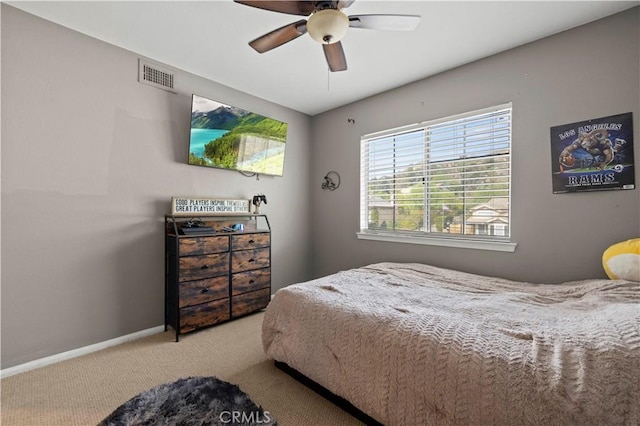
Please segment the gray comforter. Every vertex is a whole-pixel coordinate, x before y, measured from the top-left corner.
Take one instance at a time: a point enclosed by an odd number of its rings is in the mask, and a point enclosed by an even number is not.
[[[386,425],[539,425],[558,424],[601,425],[640,425],[640,283],[627,281],[590,280],[551,285],[532,284],[476,275],[419,264],[380,263],[289,286],[278,291],[266,311],[262,337],[266,355],[296,369]]]

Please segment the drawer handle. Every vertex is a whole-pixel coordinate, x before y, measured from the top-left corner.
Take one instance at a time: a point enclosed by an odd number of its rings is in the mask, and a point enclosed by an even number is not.
[[[248,241],[250,244],[256,243],[254,242],[256,241],[252,239]]]
[[[208,265],[204,265],[200,268],[203,269],[207,269],[210,267]]]
[[[252,279],[248,282],[251,284],[255,283],[255,281],[256,280]]]
[[[204,294],[209,292],[209,289],[207,288],[203,288],[201,292],[202,293]]]
[[[255,261],[256,260],[252,258],[247,261],[250,263],[251,263]]]

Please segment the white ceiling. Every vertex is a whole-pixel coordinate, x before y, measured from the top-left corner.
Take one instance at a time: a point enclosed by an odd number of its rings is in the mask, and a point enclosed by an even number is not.
[[[67,1],[7,1],[12,6],[173,67],[187,71],[236,89],[310,115],[316,114],[435,74],[638,5],[640,1],[384,1],[358,0],[343,11],[349,14],[418,14],[423,18],[414,32],[397,32],[350,29],[342,41],[348,64],[348,71],[329,73],[321,46],[305,35],[269,52],[260,55],[246,44],[260,35],[304,17],[266,11],[225,0],[221,1]]]

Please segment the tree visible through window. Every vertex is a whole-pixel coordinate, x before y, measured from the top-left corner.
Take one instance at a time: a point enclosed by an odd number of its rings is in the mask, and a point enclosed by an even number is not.
[[[421,236],[470,236],[482,239],[504,239],[509,237],[510,218],[511,103],[403,128],[381,132],[361,137],[361,233]]]

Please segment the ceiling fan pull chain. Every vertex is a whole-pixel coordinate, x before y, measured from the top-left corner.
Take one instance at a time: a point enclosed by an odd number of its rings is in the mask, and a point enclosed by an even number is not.
[[[330,92],[330,70],[331,69],[327,68],[327,92]]]

